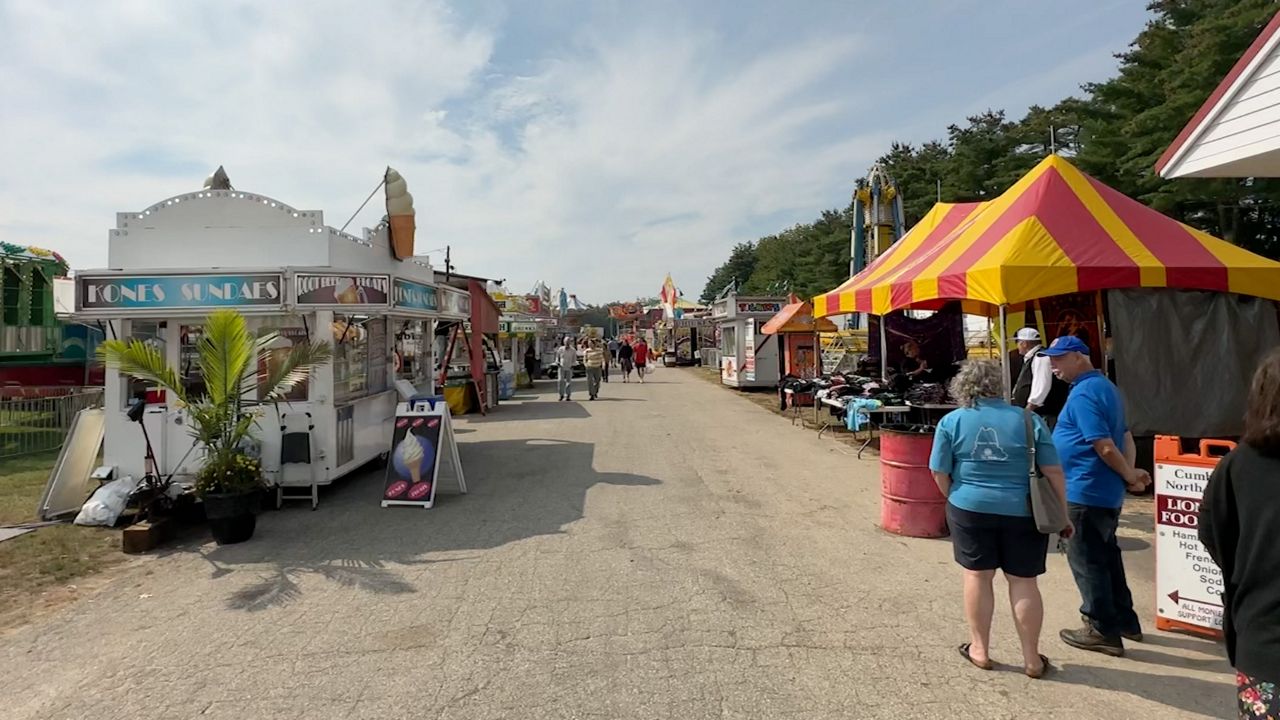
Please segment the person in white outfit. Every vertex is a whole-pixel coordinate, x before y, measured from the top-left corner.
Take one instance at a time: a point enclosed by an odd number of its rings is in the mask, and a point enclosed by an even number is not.
[[[567,401],[571,400],[573,369],[576,363],[577,356],[572,337],[565,337],[563,344],[556,351],[556,359],[559,399],[561,401]]]
[[[1038,330],[1031,327],[1024,327],[1017,331],[1015,338],[1019,352],[1023,357],[1023,367],[1015,379],[1012,393],[1014,406],[1023,407],[1042,416],[1051,429],[1056,424],[1056,420],[1064,405],[1070,389],[1069,385],[1054,376],[1049,358],[1042,353],[1043,348]]]

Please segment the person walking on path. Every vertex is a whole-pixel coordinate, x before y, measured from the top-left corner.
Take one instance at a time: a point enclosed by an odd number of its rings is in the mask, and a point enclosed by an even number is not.
[[[602,372],[602,379],[604,383],[609,383],[610,368],[612,357],[607,350],[607,346],[597,339],[596,343],[600,345],[601,351],[604,356],[604,360]]]
[[[965,362],[950,384],[951,395],[961,407],[942,418],[937,427],[929,465],[940,491],[947,499],[946,511],[955,560],[964,570],[963,591],[970,641],[959,646],[960,655],[980,669],[991,670],[990,634],[995,603],[993,581],[997,570],[1003,571],[1008,587],[1010,605],[1021,644],[1024,673],[1031,678],[1041,678],[1052,667],[1038,646],[1045,608],[1036,578],[1045,573],[1049,536],[1039,531],[1029,508],[1029,471],[1033,455],[1041,472],[1049,479],[1065,505],[1065,481],[1049,430],[1042,419],[1004,401],[1000,366],[990,361]],[[1072,535],[1068,527],[1063,536]]]
[[[609,339],[607,348],[609,355],[609,365],[616,365],[618,361],[619,347],[618,338],[614,337]]]
[[[1050,428],[1054,426],[1069,393],[1069,385],[1053,375],[1049,358],[1043,355],[1040,334],[1036,328],[1026,327],[1019,330],[1015,336],[1018,351],[1023,357],[1023,363],[1013,387],[1013,405],[1023,407],[1042,416]]]
[[[529,380],[531,387],[536,379],[536,372],[538,368],[538,362],[534,348],[531,343],[526,349],[523,360],[524,364]]]
[[[649,359],[649,349],[647,344],[643,339],[639,339],[635,345],[634,350],[634,360],[636,372],[640,382],[644,384],[646,370]]]
[[[1280,718],[1280,545],[1275,539],[1276,520],[1280,517],[1280,412],[1280,351],[1269,354],[1255,373],[1247,403],[1244,434],[1240,445],[1220,461],[1207,482],[1199,512],[1198,531],[1200,540],[1221,571],[1223,582],[1224,633],[1228,657],[1237,674],[1239,719]]]
[[[571,337],[566,336],[562,344],[556,351],[556,362],[559,398],[562,402],[571,400],[573,369],[576,363],[577,353]]]
[[[603,371],[607,363],[604,350],[602,349],[598,340],[591,340],[585,354],[584,362],[586,370],[589,400],[593,401],[598,397]]]
[[[1060,638],[1072,647],[1118,657],[1124,654],[1123,639],[1141,643],[1142,631],[1126,579],[1122,556],[1116,536],[1126,488],[1138,494],[1152,483],[1148,472],[1135,467],[1136,447],[1126,424],[1122,399],[1115,385],[1091,365],[1088,346],[1075,336],[1060,337],[1041,353],[1049,357],[1054,374],[1073,385],[1052,436],[1066,477],[1068,514],[1075,531],[1067,546],[1068,562],[1082,598],[1082,628],[1061,630]]]
[[[623,373],[624,383],[629,383],[633,367],[634,349],[630,344],[628,340],[624,339],[619,347],[618,354],[620,367]]]

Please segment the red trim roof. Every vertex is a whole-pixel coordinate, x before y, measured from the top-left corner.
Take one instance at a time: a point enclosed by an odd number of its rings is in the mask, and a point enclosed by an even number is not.
[[[1157,174],[1162,174],[1175,155],[1186,143],[1243,72],[1252,60],[1256,57],[1268,40],[1280,30],[1280,11],[1278,11],[1264,29],[1219,84],[1213,92],[1175,139],[1156,162],[1155,169]]]

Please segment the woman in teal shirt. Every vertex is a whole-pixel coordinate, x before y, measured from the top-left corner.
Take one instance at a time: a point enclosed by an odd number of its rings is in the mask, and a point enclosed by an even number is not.
[[[1010,602],[1022,647],[1024,670],[1029,677],[1040,678],[1050,667],[1048,659],[1039,653],[1038,645],[1043,616],[1043,604],[1036,578],[1044,573],[1049,537],[1039,532],[1029,509],[1029,453],[1026,424],[1027,412],[1004,401],[1000,367],[991,361],[973,361],[964,364],[949,386],[953,398],[961,407],[942,418],[937,428],[929,464],[941,493],[948,498],[947,514],[956,562],[964,568],[964,599],[971,640],[959,647],[960,653],[979,669],[990,670],[989,641],[994,604],[993,582],[996,570],[1003,570],[1008,583]],[[1030,413],[1037,464],[1062,497],[1065,507],[1065,482],[1051,435],[1042,419]]]

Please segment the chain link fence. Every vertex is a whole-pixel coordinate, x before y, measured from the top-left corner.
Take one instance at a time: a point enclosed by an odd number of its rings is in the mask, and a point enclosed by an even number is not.
[[[0,459],[59,449],[65,441],[73,420],[82,408],[101,407],[103,400],[103,388],[24,387],[20,388],[4,388],[0,393]]]

